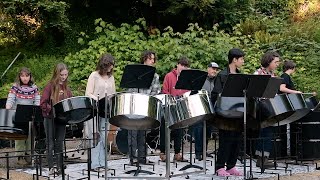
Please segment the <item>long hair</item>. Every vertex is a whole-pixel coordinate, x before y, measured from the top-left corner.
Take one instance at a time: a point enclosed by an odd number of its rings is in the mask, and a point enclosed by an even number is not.
[[[61,88],[60,84],[60,75],[61,71],[66,70],[68,70],[67,65],[63,63],[58,63],[55,68],[53,72],[53,73],[52,77],[50,81],[52,87],[51,92],[51,97],[53,104],[57,103],[59,100],[59,95],[60,91],[66,91],[67,89],[67,78],[63,83]],[[64,98],[67,98],[67,94],[65,93],[63,93]]]
[[[157,60],[156,53],[154,51],[146,50],[144,51],[143,51],[141,55],[140,62],[141,64],[145,64],[143,63],[149,58],[151,58],[152,53],[154,56],[154,62],[155,64]]]
[[[26,67],[22,67],[16,77],[15,82],[17,86],[19,86],[23,85],[22,81],[21,81],[20,77],[22,74],[23,73],[24,73],[30,76],[30,79],[27,85],[30,86],[32,86],[34,83],[33,77],[31,71]]]
[[[111,76],[113,73],[113,69],[109,72],[108,73],[108,68],[112,65],[114,65],[115,60],[113,56],[110,54],[103,54],[100,58],[98,63],[96,69],[100,75],[106,75]]]

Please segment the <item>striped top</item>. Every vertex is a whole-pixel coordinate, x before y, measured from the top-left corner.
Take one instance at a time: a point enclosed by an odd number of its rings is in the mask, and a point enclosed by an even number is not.
[[[30,86],[26,85],[18,86],[17,84],[13,84],[9,92],[6,104],[11,106],[11,109],[15,109],[17,105],[17,104],[28,105],[39,105],[40,103],[40,95],[37,86],[35,85]]]

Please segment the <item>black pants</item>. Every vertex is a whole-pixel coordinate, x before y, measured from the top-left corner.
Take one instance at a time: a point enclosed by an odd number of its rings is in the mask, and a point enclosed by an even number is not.
[[[226,164],[228,170],[232,168],[236,165],[237,160],[240,150],[241,140],[241,132],[223,130],[219,129],[219,148],[217,158],[216,166],[216,170],[221,169],[219,168],[224,168],[225,164]]]
[[[174,145],[174,150],[175,154],[176,154],[180,153],[181,149],[181,145],[182,137],[183,132],[182,129],[176,129],[171,131],[171,137],[173,137]],[[161,119],[160,134],[160,151],[161,153],[165,153],[165,122],[164,118]]]
[[[146,145],[145,140],[146,136],[145,133],[147,133],[143,130],[128,130],[128,133],[129,157],[131,159],[137,158],[140,162],[142,162],[146,161],[146,155],[147,157],[146,149]]]

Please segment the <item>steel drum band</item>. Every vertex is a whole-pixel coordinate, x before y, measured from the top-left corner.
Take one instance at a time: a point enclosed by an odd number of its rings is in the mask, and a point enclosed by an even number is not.
[[[202,90],[195,94],[187,93],[177,98],[167,94],[161,94],[153,96],[137,93],[118,93],[108,96],[108,106],[105,108],[105,97],[98,102],[87,96],[78,96],[65,99],[57,103],[53,106],[55,119],[57,123],[70,124],[74,124],[83,122],[95,117],[99,110],[99,116],[104,117],[105,109],[107,109],[107,115],[111,124],[123,129],[132,130],[146,130],[155,129],[160,127],[161,117],[165,117],[165,107],[168,107],[169,111],[167,118],[168,124],[171,129],[185,128],[199,122],[205,121],[209,124],[221,129],[228,130],[236,130],[241,131],[243,127],[244,105],[244,98],[240,97],[223,97],[219,96],[215,104],[212,104],[207,91]],[[248,128],[257,129],[272,126],[283,125],[291,123],[300,119],[308,114],[317,102],[312,97],[305,99],[302,94],[277,94],[274,98],[266,99],[258,99],[250,98],[246,99],[247,105]],[[27,134],[23,130],[17,127],[14,123],[15,110],[0,109],[0,138],[13,139],[27,139]]]

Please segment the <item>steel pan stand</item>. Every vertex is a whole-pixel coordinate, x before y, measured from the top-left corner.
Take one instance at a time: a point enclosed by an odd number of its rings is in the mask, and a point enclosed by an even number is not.
[[[32,166],[34,166],[34,144],[34,133],[35,121],[39,122],[43,121],[42,112],[39,106],[31,105],[19,105],[21,104],[17,105],[15,121],[15,123],[19,125],[23,125],[23,121],[24,123],[28,122],[29,123],[31,140],[31,154],[27,156],[30,156],[32,161]]]
[[[197,165],[193,164],[192,163],[192,130],[193,130],[191,126],[190,128],[191,133],[190,136],[190,152],[189,156],[190,154],[189,164],[181,168],[179,171],[183,171],[190,168],[196,168],[201,170],[204,168]],[[205,162],[206,160],[205,155],[203,159]],[[206,136],[205,134],[204,136]]]
[[[247,117],[247,98],[274,98],[274,97],[279,89],[282,79],[280,78],[273,78],[269,75],[255,75],[235,74],[229,74],[226,82],[224,86],[222,91],[221,96],[226,97],[244,97],[244,107],[243,130],[243,140],[244,145],[243,147],[244,151],[243,155],[244,171],[243,173],[244,179],[247,179],[246,172],[246,139]]]

